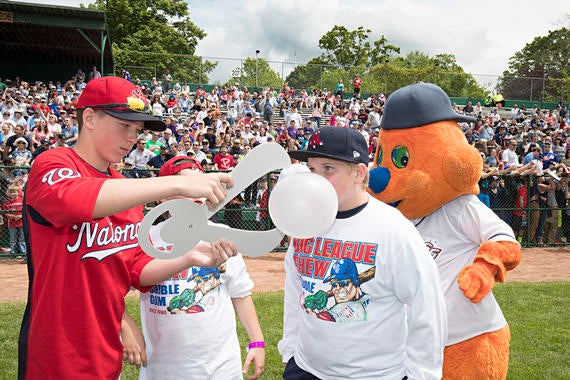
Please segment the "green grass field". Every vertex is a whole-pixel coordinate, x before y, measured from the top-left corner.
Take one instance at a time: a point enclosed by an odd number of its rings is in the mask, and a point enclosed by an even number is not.
[[[508,378],[524,380],[537,379],[570,379],[570,282],[552,282],[550,283],[516,283],[500,284],[496,286],[494,292],[510,325],[512,336],[509,374]],[[269,293],[258,293],[253,296],[268,346],[266,350],[266,367],[262,379],[273,380],[280,379],[283,368],[276,346],[281,336],[283,292],[271,292]],[[16,378],[17,366],[17,342],[21,317],[25,306],[22,302],[0,304],[0,380]],[[121,379],[128,380],[137,378],[137,369],[126,365]],[[129,298],[127,304],[132,315],[138,318],[138,303],[136,299]],[[243,347],[248,339],[240,325],[239,334]]]

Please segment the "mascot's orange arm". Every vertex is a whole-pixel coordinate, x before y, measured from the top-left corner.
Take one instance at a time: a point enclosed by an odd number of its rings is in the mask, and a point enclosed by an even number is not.
[[[506,272],[516,267],[521,259],[521,249],[518,243],[503,241],[495,242],[491,240],[480,245],[479,249],[473,264],[466,267],[461,270],[458,276],[459,287],[465,293],[463,294],[474,303],[480,302],[490,291],[493,287],[495,282],[504,282],[506,279]]]
[[[496,242],[492,241],[487,241],[480,245],[478,252],[474,260],[475,263],[482,261],[495,265],[497,268],[497,272],[494,279],[499,282],[505,282],[506,278],[506,271],[512,270],[520,263],[521,257],[521,249],[518,243],[506,241],[500,241]]]

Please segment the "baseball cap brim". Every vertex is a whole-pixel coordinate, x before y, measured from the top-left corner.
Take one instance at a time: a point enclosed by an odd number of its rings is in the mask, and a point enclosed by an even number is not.
[[[140,112],[127,111],[115,110],[108,110],[106,109],[102,111],[109,115],[119,119],[131,121],[143,121],[145,129],[149,129],[155,131],[163,131],[166,129],[166,125],[159,117],[144,113]]]
[[[477,118],[475,117],[464,115],[456,113],[456,114],[454,119],[450,119],[458,122],[476,122],[477,120]]]
[[[307,162],[309,157],[315,157],[328,158],[340,161],[352,163],[361,163],[361,161],[344,159],[338,156],[334,155],[317,152],[309,151],[292,151],[288,152],[289,156],[293,158],[303,162]]]
[[[356,159],[358,158],[350,159],[344,158],[337,155],[311,151],[292,151],[288,152],[289,156],[300,161],[304,162],[308,162],[308,158],[314,157],[327,158],[349,163],[353,163],[357,164],[360,163],[364,163],[362,159]]]

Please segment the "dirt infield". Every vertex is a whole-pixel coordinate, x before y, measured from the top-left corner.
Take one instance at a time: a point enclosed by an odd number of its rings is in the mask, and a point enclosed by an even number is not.
[[[523,258],[521,264],[508,274],[508,281],[525,282],[558,281],[570,281],[570,248],[531,248],[523,250]],[[283,290],[284,276],[283,261],[284,253],[271,253],[259,258],[245,258],[248,270],[255,283],[254,291],[259,292]],[[28,284],[26,266],[15,260],[1,260],[0,265],[0,276],[3,280],[4,286],[0,288],[0,302],[25,301],[26,297]]]

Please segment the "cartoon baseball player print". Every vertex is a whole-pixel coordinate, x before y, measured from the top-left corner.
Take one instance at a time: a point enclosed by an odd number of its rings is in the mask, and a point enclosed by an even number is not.
[[[152,308],[158,308],[155,313],[163,314],[167,311],[171,314],[197,313],[206,311],[210,307],[216,304],[216,300],[219,296],[219,286],[222,282],[221,275],[226,269],[226,265],[224,264],[217,268],[193,267],[174,276],[163,284],[154,285],[150,292],[149,302]],[[149,233],[153,245],[160,251],[168,252],[172,252],[172,245],[164,241],[160,235],[160,228],[153,228]],[[182,280],[186,279],[186,283],[178,281]],[[168,297],[172,295],[172,298],[167,301]],[[166,305],[166,311],[163,309]]]
[[[203,312],[214,305],[219,297],[218,287],[221,283],[220,268],[214,268],[192,267],[192,276],[188,278],[188,282],[194,282],[196,286],[185,289],[180,295],[174,297],[169,301],[169,305],[167,309],[171,314],[189,313],[190,314]],[[196,294],[201,294],[198,300]]]
[[[332,265],[330,275],[323,280],[323,283],[330,283],[330,290],[326,292],[319,290],[316,294],[308,296],[305,300],[304,304],[306,312],[322,320],[334,322],[340,322],[361,321],[366,320],[366,310],[371,297],[362,291],[361,286],[363,282],[357,271],[356,263],[349,259],[342,259],[337,261]],[[366,280],[373,277],[375,269],[374,267],[367,271],[363,279]],[[327,308],[328,301],[331,295],[334,300],[334,304]]]

